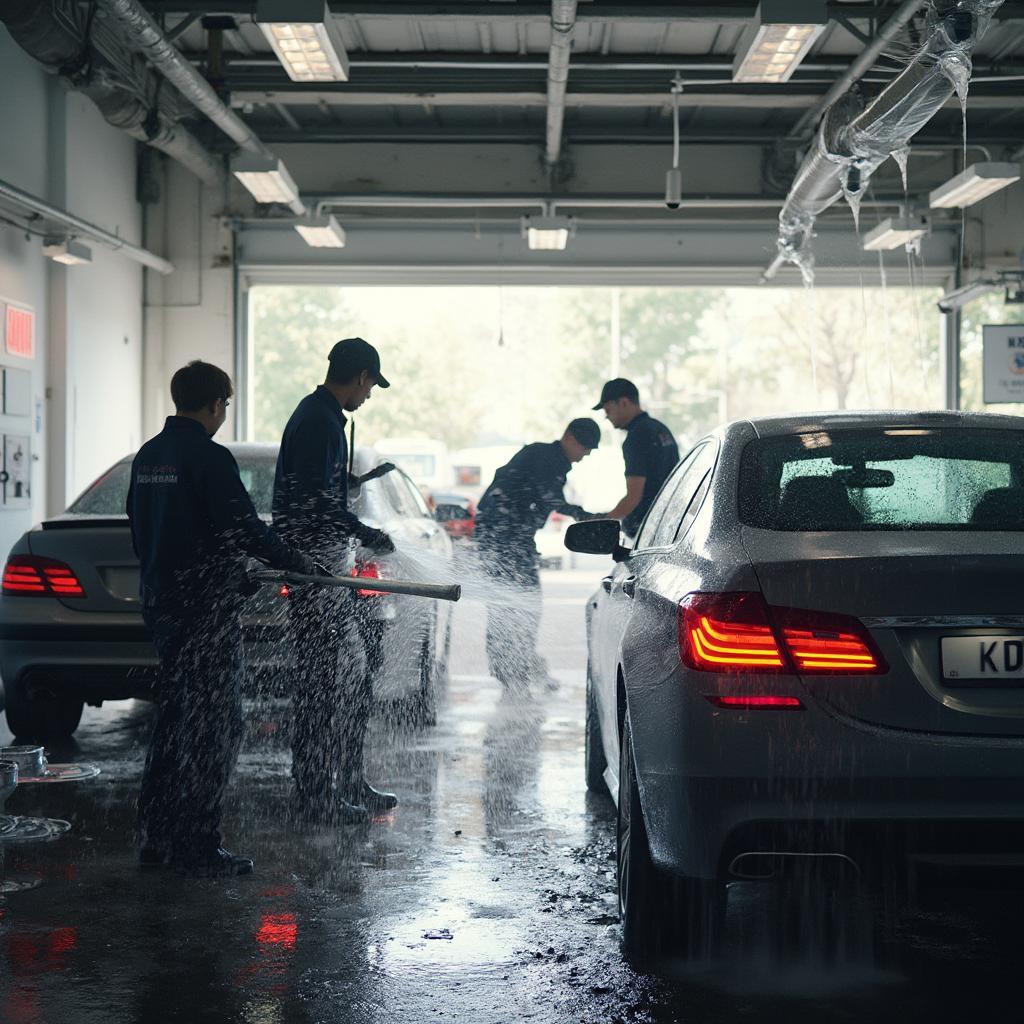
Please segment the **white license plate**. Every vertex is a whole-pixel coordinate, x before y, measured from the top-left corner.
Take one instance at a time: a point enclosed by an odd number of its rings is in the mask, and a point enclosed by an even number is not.
[[[983,680],[1024,679],[1024,636],[973,636],[969,637],[946,637],[941,640],[943,678],[950,680]]]

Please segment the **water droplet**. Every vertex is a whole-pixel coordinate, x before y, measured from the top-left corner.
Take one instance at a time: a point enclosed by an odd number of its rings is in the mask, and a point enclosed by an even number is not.
[[[901,173],[904,195],[906,197],[908,190],[908,164],[910,152],[909,147],[902,147],[893,151],[891,155],[893,159],[897,164]]]

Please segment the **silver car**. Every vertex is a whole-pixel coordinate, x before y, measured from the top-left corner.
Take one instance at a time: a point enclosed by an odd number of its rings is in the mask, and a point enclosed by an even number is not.
[[[72,735],[80,720],[84,703],[99,704],[106,700],[152,697],[157,659],[142,621],[138,597],[139,571],[124,510],[130,476],[131,456],[116,463],[60,515],[25,533],[12,549],[5,566],[0,603],[0,677],[3,681],[8,726],[18,738],[53,740]],[[367,579],[367,589],[359,591],[359,624],[378,701],[402,703],[405,716],[420,723],[433,721],[438,693],[446,686],[452,610],[450,604],[373,592],[371,579],[396,575],[394,557],[373,555],[361,560],[354,551],[348,570]],[[426,551],[443,560],[451,557],[451,539],[431,515],[418,489],[400,469],[364,484],[353,497],[352,508],[363,521],[392,535],[398,549]],[[288,588],[265,586],[247,600],[243,615],[248,695],[275,698],[286,694],[293,661],[286,639]],[[260,516],[269,520],[277,452],[276,444],[228,444]],[[360,476],[382,461],[372,449],[358,448],[353,469]]]
[[[648,512],[631,551],[620,546],[616,521],[592,521],[570,526],[566,543],[572,550],[614,554],[615,565],[587,606],[589,656],[585,767],[588,787],[610,792],[618,807],[617,850],[620,906],[625,952],[639,959],[671,951],[691,954],[710,940],[722,916],[727,880],[769,878],[802,861],[866,873],[880,867],[932,861],[969,865],[1018,860],[1024,820],[1024,419],[980,414],[878,413],[735,422],[704,438],[680,461]]]

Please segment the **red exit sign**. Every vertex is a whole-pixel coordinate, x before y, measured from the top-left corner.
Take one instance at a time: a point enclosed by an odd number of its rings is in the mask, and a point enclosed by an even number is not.
[[[7,305],[6,317],[5,347],[8,354],[28,358],[34,358],[34,324],[35,316],[33,311]]]

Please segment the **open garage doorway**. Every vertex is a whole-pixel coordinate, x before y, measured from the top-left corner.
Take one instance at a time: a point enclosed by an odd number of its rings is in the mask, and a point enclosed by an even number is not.
[[[590,414],[604,380],[621,375],[636,381],[645,406],[674,431],[683,450],[719,423],[740,418],[821,410],[941,407],[939,290],[928,287],[767,288],[733,287],[409,286],[253,285],[249,292],[247,437],[255,441],[277,441],[294,404],[323,377],[326,353],[338,338],[361,334],[380,347],[393,388],[370,401],[357,416],[360,443],[388,445],[396,439],[421,438],[446,454],[449,478],[440,483],[480,491],[502,458],[527,441],[555,438],[571,417]],[[606,443],[573,474],[577,497],[598,507],[614,501],[621,486],[620,436],[602,421]],[[491,448],[499,460],[493,467],[478,453]],[[430,476],[420,457],[421,479]]]

